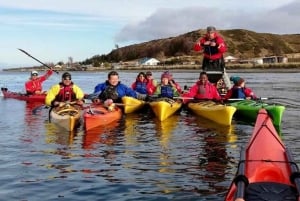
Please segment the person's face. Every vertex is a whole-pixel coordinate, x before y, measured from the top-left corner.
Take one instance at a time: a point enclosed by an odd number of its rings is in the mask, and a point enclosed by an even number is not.
[[[72,81],[70,77],[64,77],[66,78],[62,78],[63,84],[66,85],[70,85]]]
[[[138,77],[140,81],[144,81],[145,78],[144,75],[140,74],[142,75],[138,75],[140,76]]]
[[[111,75],[108,81],[112,86],[116,86],[118,84],[119,80],[119,76],[117,75]]]
[[[207,32],[207,35],[209,39],[214,39],[215,37],[215,32],[213,31],[209,31],[211,32]]]
[[[31,79],[34,80],[36,80],[38,78],[38,74],[35,73],[31,75]]]
[[[203,84],[207,82],[208,78],[207,75],[201,75],[199,79],[202,84],[203,82]]]
[[[148,79],[152,79],[152,74],[147,74],[146,77]]]
[[[168,85],[169,79],[167,78],[162,78],[161,80],[163,85]]]

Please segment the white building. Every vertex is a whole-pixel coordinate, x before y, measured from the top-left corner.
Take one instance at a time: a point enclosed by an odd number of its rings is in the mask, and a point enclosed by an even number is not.
[[[160,64],[160,61],[154,58],[146,58],[148,57],[144,58],[139,61],[140,65],[158,65],[159,62]]]

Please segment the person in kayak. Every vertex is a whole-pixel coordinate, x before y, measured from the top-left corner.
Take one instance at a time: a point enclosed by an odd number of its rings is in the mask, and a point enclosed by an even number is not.
[[[173,77],[173,74],[168,71],[163,72],[168,75],[169,75],[170,79],[169,82],[173,84],[173,86],[174,84],[176,88],[179,93],[182,93],[182,89],[178,82],[175,81]]]
[[[38,76],[38,72],[36,71],[32,71],[29,79],[25,84],[25,88],[27,95],[40,94],[46,93],[46,91],[43,91],[42,88],[42,83],[46,80],[53,74],[53,70],[51,69],[49,69],[44,75],[40,76]]]
[[[63,73],[61,82],[52,86],[47,93],[46,99],[45,100],[45,104],[49,106],[54,107],[60,106],[65,104],[65,102],[75,102],[76,100],[76,104],[81,105],[83,105],[84,94],[81,88],[80,88],[75,84],[72,82],[71,75],[69,72],[64,72],[66,73]]]
[[[224,60],[223,55],[227,50],[227,48],[223,38],[217,33],[216,28],[212,26],[208,26],[206,35],[198,40],[195,44],[194,46],[194,50],[198,52],[199,51],[203,52],[202,70],[205,71],[215,70],[223,72],[225,68],[225,64]]]
[[[119,81],[119,75],[116,71],[112,71],[108,73],[108,80],[95,86],[93,94],[89,95],[89,96],[92,100],[94,103],[98,103],[103,102],[109,99],[116,103],[121,103],[122,101],[122,97],[127,96],[137,98],[137,93],[132,89]]]
[[[228,91],[224,97],[225,100],[232,99],[257,99],[256,95],[254,93],[251,88],[246,87],[245,84],[245,80],[242,78],[235,76],[231,76],[230,79],[234,84],[232,88],[229,90]]]
[[[220,96],[218,91],[215,85],[209,82],[207,74],[205,71],[202,71],[199,76],[199,80],[190,88],[188,92],[182,95],[183,99],[184,104],[185,103],[190,102],[188,101],[192,99],[199,100],[217,100],[217,101],[221,100],[221,96]]]
[[[147,95],[152,95],[154,92],[153,87],[150,81],[146,79],[146,74],[144,72],[140,72],[137,76],[136,81],[132,83],[131,87],[135,92],[136,90],[138,98],[141,97],[141,99],[146,99],[147,97]]]
[[[171,98],[180,96],[180,94],[176,87],[176,85],[172,82],[171,81],[172,78],[170,74],[165,72],[161,75],[161,83],[157,85],[156,89],[153,95],[162,98]]]
[[[157,81],[153,78],[153,76],[152,72],[148,71],[146,73],[146,78],[148,82],[148,84],[149,90],[148,95],[152,95],[153,94],[155,90],[157,85]]]

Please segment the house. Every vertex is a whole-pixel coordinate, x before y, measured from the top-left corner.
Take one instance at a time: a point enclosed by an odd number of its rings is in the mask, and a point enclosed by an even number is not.
[[[231,56],[226,56],[224,59],[225,63],[233,63],[238,61],[239,59],[235,57]]]
[[[140,60],[139,59],[139,64],[142,65],[159,65],[157,64],[161,62],[160,61],[154,58],[150,58],[146,57],[144,58]]]

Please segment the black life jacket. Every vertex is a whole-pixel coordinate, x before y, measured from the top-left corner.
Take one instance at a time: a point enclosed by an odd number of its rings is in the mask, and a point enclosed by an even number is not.
[[[119,98],[119,96],[117,90],[117,86],[113,86],[108,83],[108,81],[106,81],[106,86],[105,90],[100,93],[99,98],[100,99],[104,101],[108,99],[111,99],[115,102],[117,102]]]

